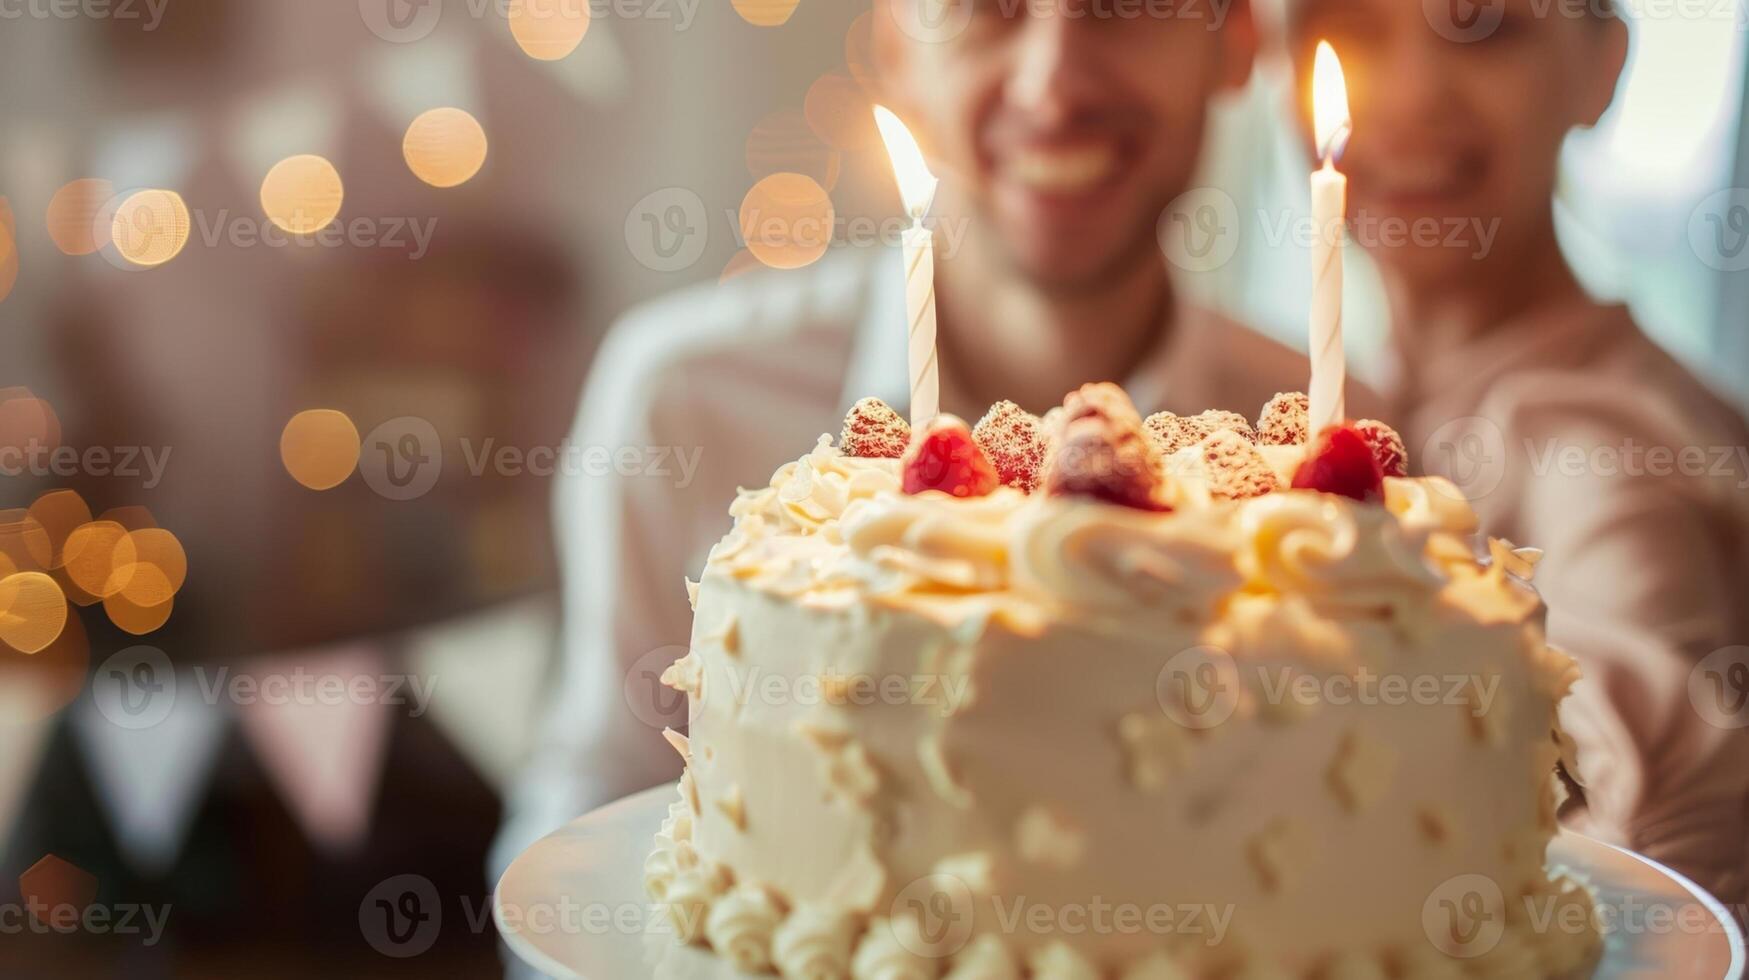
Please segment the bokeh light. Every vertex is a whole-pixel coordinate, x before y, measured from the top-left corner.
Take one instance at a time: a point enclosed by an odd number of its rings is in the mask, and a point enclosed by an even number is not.
[[[0,580],[0,640],[21,653],[35,654],[47,648],[60,636],[68,617],[67,601],[59,585],[49,576],[41,572],[28,571],[14,573]]]
[[[44,857],[19,877],[19,894],[27,900],[26,904],[41,925],[46,927],[57,921],[83,916],[88,908],[95,903],[98,893],[97,877],[52,854]],[[60,909],[71,909],[71,915],[65,912]]]
[[[69,257],[93,254],[109,243],[113,221],[100,219],[105,207],[117,194],[110,181],[98,179],[78,179],[65,184],[53,195],[48,206],[45,221],[48,233],[58,249]]]
[[[74,530],[67,540],[64,565],[67,575],[76,586],[91,596],[106,597],[120,591],[127,579],[116,571],[134,566],[137,561],[136,550],[128,530],[118,523],[107,521],[92,521]]]
[[[292,235],[309,235],[318,232],[333,222],[340,212],[344,198],[344,186],[334,165],[321,156],[305,154],[286,158],[270,169],[261,186],[260,201],[265,214],[274,225]]]
[[[29,516],[42,530],[42,535],[28,535],[24,542],[32,548],[31,556],[38,567],[45,570],[58,569],[64,566],[66,559],[66,544],[76,529],[92,521],[92,516],[87,504],[76,492],[69,490],[56,490],[41,495],[29,508]]]
[[[117,565],[110,582],[106,583],[106,595],[119,591],[136,603],[149,606],[169,597],[152,591],[161,582],[171,595],[180,591],[186,580],[188,567],[186,553],[180,541],[168,530],[157,528],[145,528],[129,532],[128,539],[134,562],[156,568],[162,579],[149,577],[135,578],[131,567]]]
[[[806,175],[780,172],[760,180],[744,198],[739,215],[741,234],[748,250],[763,263],[776,269],[793,269],[808,266],[824,255],[832,240],[835,215],[830,196],[820,184]]]
[[[762,27],[774,27],[783,25],[790,19],[799,4],[799,0],[732,0],[732,6],[739,15],[750,24]]]
[[[750,134],[746,145],[745,158],[751,176],[757,180],[777,173],[788,172],[803,174],[813,179],[828,191],[835,187],[841,170],[841,153],[821,140],[800,110],[786,109],[770,113],[756,125]]]
[[[6,574],[18,570],[45,570],[47,564],[37,556],[50,554],[53,549],[46,530],[26,509],[8,509],[0,512],[0,550],[7,558]]]
[[[287,471],[298,483],[312,490],[327,490],[344,483],[356,468],[361,450],[361,439],[356,427],[346,414],[337,410],[319,409],[299,412],[285,425],[280,442],[281,459]]]
[[[4,301],[11,293],[17,281],[19,265],[15,236],[15,225],[12,219],[9,206],[4,198],[0,198],[0,302]]]
[[[419,179],[435,187],[450,188],[466,182],[478,173],[487,158],[488,142],[484,129],[474,116],[459,108],[445,107],[430,110],[420,115],[410,125],[403,139],[403,153],[408,166]]]
[[[163,573],[154,566],[143,564],[134,564],[129,586],[103,599],[104,610],[114,625],[125,632],[135,635],[145,635],[159,629],[168,621],[174,606],[172,589]],[[141,595],[162,600],[148,604],[135,601],[130,595]]]
[[[35,396],[27,387],[0,388],[0,448],[24,453],[34,450],[48,450],[60,445],[61,427],[57,414],[47,402]],[[19,475],[9,472],[0,475]]]
[[[874,57],[872,34],[874,12],[869,10],[859,15],[852,24],[846,35],[845,50],[846,65],[851,75],[866,88],[873,88],[877,83],[877,69]]]
[[[804,112],[809,123],[821,139],[840,149],[854,151],[879,146],[879,133],[874,123],[873,103],[862,85],[845,70],[833,70],[819,77],[810,87],[804,99]]]
[[[590,22],[589,0],[511,0],[508,11],[511,34],[526,55],[537,60],[554,61],[565,58],[577,48],[587,32]]]
[[[191,230],[191,218],[186,204],[177,192],[161,189],[147,189],[132,193],[117,207],[111,223],[111,239],[116,252],[129,263],[144,267],[160,266],[176,257],[186,245]]]

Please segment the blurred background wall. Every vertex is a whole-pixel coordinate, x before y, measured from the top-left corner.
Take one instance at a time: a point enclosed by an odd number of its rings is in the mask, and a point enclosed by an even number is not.
[[[554,567],[542,451],[561,454],[590,354],[616,313],[662,290],[764,271],[739,240],[733,213],[760,176],[804,172],[830,191],[841,220],[896,211],[867,122],[866,3],[817,0],[599,2],[580,46],[515,36],[508,8],[492,0],[119,0],[106,6],[16,1],[0,23],[0,450],[48,444],[83,454],[71,468],[23,467],[0,478],[0,573],[41,575],[0,595],[0,905],[50,899],[171,910],[163,936],[17,934],[0,941],[4,976],[277,976],[496,975],[484,861],[506,783],[524,753],[552,660]],[[1743,398],[1749,283],[1706,235],[1749,233],[1748,161],[1741,147],[1743,36],[1734,5],[1723,22],[1667,18],[1638,23],[1631,74],[1608,126],[1572,140],[1563,232],[1577,262],[1600,292],[1628,300],[1660,340]],[[1220,117],[1205,177],[1251,214],[1303,208],[1305,162],[1281,126],[1292,101],[1279,66],[1266,62],[1251,90]],[[1186,279],[1205,300],[1297,342],[1310,278],[1291,250],[1242,247],[1237,262]],[[483,170],[458,187],[436,187],[413,174],[402,143],[414,118],[434,107],[460,108],[477,120],[489,148]],[[370,902],[410,874],[441,896],[447,919],[433,946],[409,958],[386,955]],[[343,186],[337,239],[313,243],[275,232],[333,196],[319,165],[290,191],[263,184],[281,161],[315,155]],[[1376,282],[1353,255],[1349,305],[1355,361],[1366,364],[1382,332]],[[46,580],[70,608],[66,627],[36,653],[29,610],[50,608]],[[269,695],[331,682],[365,696]],[[187,214],[158,209],[139,191],[174,191]]]

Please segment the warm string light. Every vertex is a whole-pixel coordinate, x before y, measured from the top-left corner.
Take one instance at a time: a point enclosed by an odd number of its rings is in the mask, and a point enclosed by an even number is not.
[[[799,4],[799,0],[731,0],[732,7],[747,23],[760,27],[778,27],[788,22]]]
[[[336,410],[318,409],[302,411],[291,418],[283,429],[280,442],[280,454],[283,465],[294,480],[308,489],[322,491],[331,489],[345,482],[356,469],[361,452],[362,442],[356,426],[346,414]]]
[[[163,265],[177,256],[186,245],[191,229],[190,213],[182,197],[174,191],[163,189],[145,189],[130,194],[117,207],[111,222],[110,236],[111,244],[122,259],[134,265],[148,268]]]
[[[830,196],[820,184],[806,175],[791,173],[776,173],[761,180],[746,194],[739,213],[740,230],[747,249],[765,265],[778,269],[795,269],[811,265],[824,255],[831,243],[835,225],[835,213]]]
[[[421,181],[438,188],[456,187],[468,181],[480,171],[488,156],[488,142],[484,129],[474,116],[459,108],[445,107],[430,110],[420,115],[409,125],[403,140],[403,155],[410,169]]]
[[[277,227],[290,234],[304,236],[312,235],[326,227],[338,217],[344,201],[344,185],[334,165],[322,156],[306,154],[286,158],[270,169],[263,181],[260,191],[260,203],[268,219]]]
[[[543,61],[557,61],[569,56],[582,42],[590,26],[589,0],[511,0],[507,13],[512,37],[528,57]]]

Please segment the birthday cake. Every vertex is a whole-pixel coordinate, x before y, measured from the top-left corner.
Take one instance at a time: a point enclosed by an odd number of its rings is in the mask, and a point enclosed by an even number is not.
[[[1455,487],[1437,478],[1408,478],[1403,442],[1384,424],[1359,421],[1308,433],[1305,395],[1278,395],[1256,423],[1232,413],[1142,418],[1115,385],[1089,385],[1040,420],[1004,402],[974,427],[945,415],[916,432],[879,401],[858,404],[835,447],[830,438],[733,503],[734,529],[714,548],[695,591],[692,649],[662,679],[689,696],[690,734],[666,733],[688,766],[644,874],[678,941],[708,948],[740,971],[811,980],[1290,978],[1555,977],[1584,969],[1598,947],[1586,888],[1543,867],[1560,795],[1558,705],[1578,675],[1573,661],[1544,642],[1542,604],[1528,582],[1537,554],[1497,540],[1475,545],[1476,518]]]

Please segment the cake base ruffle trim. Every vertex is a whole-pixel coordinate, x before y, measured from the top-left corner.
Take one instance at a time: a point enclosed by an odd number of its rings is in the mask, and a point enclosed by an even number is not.
[[[679,943],[708,948],[744,973],[774,975],[793,980],[1465,980],[1565,980],[1589,975],[1601,948],[1595,896],[1587,885],[1568,874],[1552,874],[1492,914],[1464,923],[1462,905],[1430,915],[1452,934],[1445,935],[1428,922],[1429,940],[1410,949],[1335,952],[1310,970],[1294,970],[1232,943],[1220,948],[1161,948],[1116,968],[1103,968],[1061,940],[1021,954],[995,932],[967,937],[949,952],[924,935],[923,926],[912,916],[877,917],[793,902],[777,891],[701,854],[693,844],[692,812],[683,792],[661,827],[644,868],[644,887]]]

